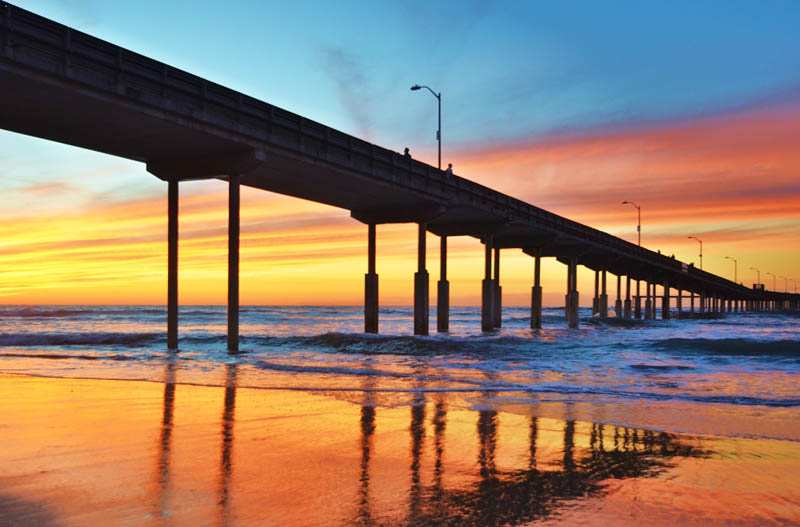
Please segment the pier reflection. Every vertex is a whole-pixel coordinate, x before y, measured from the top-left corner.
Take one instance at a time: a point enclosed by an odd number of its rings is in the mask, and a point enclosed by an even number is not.
[[[227,364],[226,369],[226,379],[224,401],[222,416],[221,445],[219,489],[219,498],[218,502],[220,513],[220,525],[228,525],[230,518],[230,488],[233,466],[234,426],[236,402],[237,378],[237,364]]]
[[[159,431],[158,442],[155,451],[157,455],[153,489],[154,496],[153,500],[154,516],[164,518],[168,515],[169,488],[174,415],[176,384],[177,358],[171,354],[167,357],[165,367],[162,412],[161,425]]]
[[[365,382],[359,404],[346,403],[353,413],[341,416],[355,424],[350,430],[358,452],[339,452],[324,461],[323,467],[330,463],[331,481],[325,484],[336,491],[325,499],[339,501],[354,498],[352,508],[339,520],[330,517],[330,523],[367,525],[392,524],[423,525],[519,525],[550,516],[566,505],[600,494],[607,479],[654,478],[670,468],[678,458],[704,457],[710,453],[670,434],[594,423],[507,414],[491,408],[491,395],[484,398],[487,407],[476,411],[456,409],[456,428],[448,435],[448,420],[452,415],[447,393],[430,394],[417,389],[409,407],[378,409],[370,381]],[[237,365],[226,366],[217,455],[219,461],[215,490],[218,525],[236,525],[239,518],[271,518],[275,510],[270,505],[275,487],[269,479],[288,466],[302,462],[300,456],[313,451],[315,444],[306,442],[285,453],[282,466],[265,467],[258,477],[235,485],[234,447],[243,439],[234,435],[237,411]],[[163,403],[154,474],[154,504],[160,524],[170,521],[170,476],[174,434],[177,364],[171,360],[165,365]],[[281,484],[303,491],[311,478],[324,476],[315,472],[288,472],[281,474]],[[381,415],[396,419],[405,413],[408,446],[396,440],[404,429],[391,428],[379,435]],[[234,488],[250,493],[264,484],[258,503],[244,498],[233,514]],[[275,455],[274,444],[259,442],[255,456],[263,460]],[[241,456],[254,454],[252,442],[243,446]],[[504,445],[513,445],[514,455],[503,453]],[[394,462],[405,457],[409,461],[405,469]],[[379,466],[382,476],[376,480],[371,473]],[[397,493],[398,483],[405,480],[405,491]],[[350,481],[342,480],[348,472],[354,476]],[[349,462],[353,472],[341,468]],[[448,461],[456,465],[448,472]],[[473,428],[463,426],[471,420]]]

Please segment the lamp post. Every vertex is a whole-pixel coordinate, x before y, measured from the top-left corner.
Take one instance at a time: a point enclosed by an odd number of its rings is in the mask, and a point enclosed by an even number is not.
[[[760,270],[756,268],[752,267],[749,268],[749,269],[757,272],[757,284],[761,285],[760,274]]]
[[[702,271],[703,267],[703,241],[698,238],[694,236],[689,236],[688,239],[693,239],[697,241],[700,245],[700,251],[699,255],[700,261],[700,268]]]
[[[738,284],[738,263],[736,259],[732,257],[728,256],[723,257],[726,259],[732,260],[734,263],[734,282]]]
[[[423,88],[427,89],[437,100],[438,104],[438,127],[436,136],[438,143],[438,167],[440,171],[442,167],[441,159],[442,157],[442,145],[441,122],[441,92],[436,92],[427,86],[415,84],[409,89],[414,92]]]
[[[628,204],[634,206],[637,210],[637,227],[638,245],[641,246],[641,207],[637,204],[631,201],[623,201],[622,204],[624,205]]]
[[[776,291],[776,275],[770,272],[765,272],[766,275],[769,275],[773,277],[773,287],[772,291]]]

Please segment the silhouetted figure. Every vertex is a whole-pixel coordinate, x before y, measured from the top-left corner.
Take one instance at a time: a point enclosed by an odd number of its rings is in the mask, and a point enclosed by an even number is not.
[[[404,157],[411,159],[411,156],[410,151],[408,147],[405,147],[404,152]]]
[[[446,171],[445,171],[448,176],[452,176],[453,174],[453,168],[452,163],[449,163],[447,168]]]

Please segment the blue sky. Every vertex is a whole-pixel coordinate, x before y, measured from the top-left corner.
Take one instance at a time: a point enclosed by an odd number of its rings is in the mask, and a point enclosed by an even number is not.
[[[526,138],[556,131],[623,123],[666,119],[719,111],[766,97],[775,97],[800,85],[800,1],[587,2],[276,2],[254,1],[207,2],[173,1],[110,2],[87,0],[27,0],[19,5],[304,115],[391,147],[433,149],[434,101],[427,94],[408,92],[408,85],[421,82],[444,92],[446,137],[451,146]]]
[[[336,2],[17,0],[18,5],[156,59],[397,151],[409,145],[415,157],[435,163],[435,101],[428,92],[409,92],[412,83],[427,84],[444,94],[444,162],[453,161],[457,173],[555,212],[621,236],[632,236],[632,211],[619,205],[622,198],[642,202],[647,211],[644,245],[692,261],[697,249],[688,234],[700,235],[707,243],[707,264],[713,272],[729,273],[731,263],[722,256],[736,254],[750,264],[794,277],[800,260],[798,172],[800,161],[800,1],[584,2]],[[48,302],[54,290],[67,302],[132,300],[157,303],[163,300],[164,183],[147,173],[142,164],[0,131],[0,194],[1,265],[21,272],[5,277],[15,301]],[[245,260],[253,266],[249,302],[310,302],[309,297],[281,297],[300,271],[309,276],[363,264],[363,228],[344,211],[265,193],[246,193],[244,229],[252,238]],[[182,237],[190,246],[182,255],[196,303],[224,301],[223,279],[208,280],[224,274],[224,242],[206,235],[207,222],[224,226],[226,195],[221,181],[185,183],[181,199],[196,215],[182,213]],[[382,229],[381,246],[397,252],[386,290],[402,303],[414,265],[413,231]],[[352,274],[354,282],[331,280],[326,302],[360,303],[360,274]],[[529,261],[519,255],[504,268],[519,281],[522,304],[529,301]],[[464,255],[464,275],[482,267],[473,239],[451,249],[458,276],[457,254]],[[120,261],[112,265],[97,252],[96,239],[118,239],[118,246],[101,245]],[[299,214],[306,219],[291,228],[281,223],[281,214]],[[478,287],[454,286],[467,304]],[[552,278],[563,282],[560,268],[553,263]],[[552,301],[561,302],[564,296],[554,288]],[[307,241],[320,231],[323,242]],[[330,255],[332,239],[342,244]],[[329,255],[306,261],[307,254]]]

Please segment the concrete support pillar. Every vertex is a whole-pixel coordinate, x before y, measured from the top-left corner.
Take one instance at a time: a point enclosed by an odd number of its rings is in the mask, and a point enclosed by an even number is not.
[[[604,268],[601,273],[601,283],[600,306],[599,305],[600,313],[600,318],[605,320],[608,316],[608,305],[607,282],[607,272]]]
[[[441,236],[440,241],[440,277],[437,286],[437,331],[441,333],[449,332],[449,282],[447,279],[447,236]]]
[[[693,313],[695,312],[695,295],[694,291],[690,291],[690,312]]]
[[[635,318],[639,321],[642,317],[642,313],[640,284],[640,280],[638,278],[636,281],[635,310]]]
[[[418,223],[418,269],[414,276],[414,335],[429,335],[429,278],[426,266],[426,241],[427,225],[424,223]]]
[[[617,275],[617,289],[615,305],[615,316],[619,319],[623,317],[622,308],[621,282],[622,278],[621,275]]]
[[[669,320],[671,315],[670,312],[670,289],[669,285],[666,281],[663,286],[662,309],[662,320]]]
[[[599,290],[600,272],[599,270],[595,270],[594,277],[594,293],[592,305],[592,316],[599,314],[600,310],[600,294]]]
[[[481,327],[483,332],[488,332],[494,330],[493,309],[493,302],[494,292],[491,272],[492,268],[492,251],[493,239],[490,237],[485,240],[485,269],[484,278],[482,282],[481,309]]]
[[[626,278],[626,292],[624,304],[624,319],[631,319],[632,315],[631,292],[631,279],[629,275]]]
[[[167,346],[169,350],[176,350],[178,346],[178,226],[179,192],[178,179],[169,179],[168,184],[168,241],[167,306]]]
[[[678,318],[680,318],[682,314],[682,302],[683,292],[680,288],[677,291],[677,296],[676,305],[678,314]]]
[[[699,297],[699,311],[701,314],[706,312],[706,297],[705,292],[700,292]]]
[[[493,318],[493,323],[495,328],[500,328],[502,325],[502,288],[500,284],[500,247],[494,247],[494,281]]]
[[[652,319],[652,306],[651,289],[651,285],[648,280],[646,283],[646,292],[645,309],[645,313],[644,317],[646,321]]]
[[[567,284],[567,294],[565,300],[565,304],[567,315],[568,326],[574,329],[579,327],[579,318],[578,313],[579,301],[579,297],[577,289],[577,258],[571,258],[568,263]]]
[[[541,275],[541,258],[540,251],[538,251],[534,257],[534,283],[532,288],[531,303],[531,329],[541,329],[542,325],[542,298]]]
[[[378,333],[379,321],[379,278],[376,272],[376,224],[368,224],[368,271],[365,275],[365,287],[364,320],[366,333]]]
[[[228,286],[227,321],[228,325],[227,346],[229,353],[236,353],[239,349],[239,253],[240,219],[240,178],[238,174],[229,176],[228,258]]]

